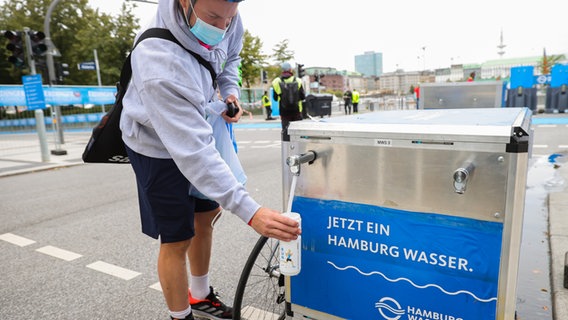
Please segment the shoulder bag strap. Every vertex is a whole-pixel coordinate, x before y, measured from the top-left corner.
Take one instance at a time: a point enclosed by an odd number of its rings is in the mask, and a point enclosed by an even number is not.
[[[203,66],[210,72],[213,86],[216,90],[217,86],[217,82],[216,81],[217,75],[215,71],[209,62],[196,53],[183,47],[181,44],[173,35],[168,29],[158,28],[150,28],[141,34],[137,40],[131,52],[132,52],[137,45],[143,40],[149,38],[159,38],[171,41],[183,48],[189,53]],[[131,54],[130,52],[127,58],[122,67],[119,88],[126,88],[127,85],[131,78],[132,73],[131,60]]]

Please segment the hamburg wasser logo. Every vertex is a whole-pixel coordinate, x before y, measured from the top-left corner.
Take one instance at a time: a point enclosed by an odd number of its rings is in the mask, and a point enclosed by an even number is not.
[[[398,319],[409,320],[464,320],[462,317],[446,314],[413,306],[407,306],[405,311],[399,302],[392,298],[388,297],[384,297],[374,304],[375,306],[384,320],[400,320]]]
[[[397,301],[389,297],[384,297],[378,301],[375,305],[379,312],[385,320],[396,320],[400,319],[405,312]]]

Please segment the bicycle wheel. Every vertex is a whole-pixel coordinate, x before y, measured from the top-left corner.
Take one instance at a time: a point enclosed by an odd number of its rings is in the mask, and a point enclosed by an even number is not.
[[[277,253],[279,241],[277,240],[261,236],[250,254],[241,274],[235,295],[233,306],[233,320],[281,320],[285,319],[285,295],[284,276],[280,274]]]

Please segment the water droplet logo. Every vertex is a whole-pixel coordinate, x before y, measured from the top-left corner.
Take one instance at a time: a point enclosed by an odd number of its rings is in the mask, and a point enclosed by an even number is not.
[[[398,302],[392,298],[388,297],[384,297],[378,301],[375,305],[379,312],[385,320],[399,320],[404,313],[404,311]]]

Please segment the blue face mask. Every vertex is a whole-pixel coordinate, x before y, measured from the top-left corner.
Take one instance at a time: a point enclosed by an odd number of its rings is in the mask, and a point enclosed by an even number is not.
[[[198,17],[190,0],[191,8],[196,17],[196,22],[193,27],[190,27],[190,30],[199,40],[208,45],[214,46],[221,42],[225,36],[226,30],[218,28],[205,22]],[[189,20],[186,16],[187,22],[189,26]]]

